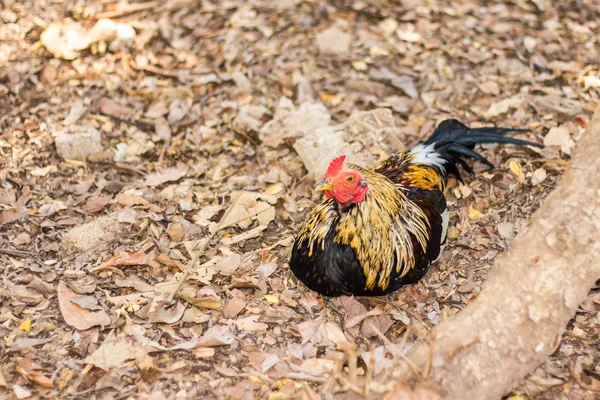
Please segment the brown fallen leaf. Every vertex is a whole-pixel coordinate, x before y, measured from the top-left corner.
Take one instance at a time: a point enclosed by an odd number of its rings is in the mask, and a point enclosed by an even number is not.
[[[214,268],[215,272],[223,276],[229,276],[233,275],[242,264],[242,257],[238,254],[235,253],[222,258],[215,264]]]
[[[25,399],[31,396],[33,394],[32,393],[20,385],[14,384],[12,387],[14,393],[16,398],[20,400],[21,399]]]
[[[99,265],[100,266],[95,267],[90,270],[92,272],[104,269],[108,267],[123,266],[128,266],[143,265],[147,264],[149,260],[149,256],[142,252],[132,252],[128,253],[121,253],[120,255],[113,257]]]
[[[530,398],[534,398],[549,390],[553,387],[564,384],[564,380],[549,376],[532,375],[525,380],[522,384],[523,390]]]
[[[185,290],[180,293],[181,298],[198,307],[210,309],[215,310],[220,310],[222,307],[221,300],[218,296],[213,288],[209,286],[206,286],[200,289],[196,295],[195,290]]]
[[[29,305],[36,305],[43,301],[45,298],[43,294],[36,290],[22,285],[16,285],[11,289],[10,289],[12,297],[17,300]]]
[[[131,275],[124,278],[116,277],[115,280],[116,285],[120,287],[131,287],[140,292],[150,292],[155,290],[154,286],[147,283],[136,275]]]
[[[79,296],[72,299],[71,298],[71,302],[76,304],[83,308],[94,311],[95,310],[103,310],[103,309],[98,303],[98,299],[95,297],[91,296],[87,296],[83,295],[85,296]]]
[[[239,319],[234,322],[238,329],[244,331],[257,331],[264,330],[268,329],[268,324],[259,322],[257,322],[259,315],[254,315]]]
[[[117,196],[117,202],[121,205],[125,207],[132,207],[136,205],[145,205],[149,202],[140,196],[132,193],[122,193]]]
[[[189,169],[183,164],[178,167],[169,168],[162,170],[158,172],[147,175],[144,183],[148,186],[154,187],[159,186],[167,182],[176,181],[182,178],[187,174]]]
[[[229,327],[220,325],[215,325],[208,329],[198,342],[198,346],[210,347],[214,347],[218,346],[229,345],[234,342],[235,338]]]
[[[247,379],[238,383],[234,386],[225,389],[225,394],[226,392],[228,398],[235,399],[255,399],[254,392],[260,388],[260,384],[258,382]]]
[[[304,344],[310,341],[311,342],[316,345],[330,345],[331,343],[327,337],[327,334],[324,327],[324,322],[322,318],[317,318],[319,319],[309,320],[292,327],[296,331],[300,334],[302,339],[300,344]]]
[[[146,356],[148,352],[151,348],[126,342],[121,338],[114,338],[111,340],[105,340],[100,347],[85,359],[84,363],[91,364],[105,371],[108,371],[113,368],[120,368],[125,366],[128,360],[137,359],[141,359]]]
[[[69,368],[63,368],[60,372],[58,379],[58,388],[59,390],[63,390],[77,374],[78,373],[74,370]]]
[[[81,307],[73,302],[71,300],[81,296],[74,292],[61,280],[58,285],[58,298],[60,310],[66,323],[71,326],[79,330],[85,330],[95,326],[108,326],[111,322],[110,318],[104,310],[93,312]]]
[[[173,324],[181,319],[185,311],[185,307],[182,303],[178,302],[174,308],[169,303],[164,300],[160,300],[156,301],[156,298],[150,307],[150,311],[148,313],[148,321],[152,323],[158,322],[161,323]]]
[[[53,388],[53,384],[51,380],[47,377],[41,374],[34,372],[26,370],[18,365],[14,368],[20,375],[34,382],[43,387],[48,388]]]
[[[198,358],[209,358],[215,355],[215,349],[210,347],[198,347],[193,350],[194,355]]]
[[[571,154],[571,148],[574,144],[573,140],[570,138],[570,134],[568,128],[564,126],[558,126],[550,129],[544,138],[544,146],[560,146],[562,152],[567,154]]]
[[[185,232],[181,223],[176,223],[171,225],[170,225],[167,231],[168,234],[172,241],[179,242],[184,238]]]
[[[203,323],[209,321],[210,317],[208,314],[194,307],[189,307],[191,308],[186,309],[182,318],[182,322],[186,323],[187,322],[197,324]]]
[[[595,392],[600,392],[600,379],[598,379],[597,374],[592,371],[591,370],[589,374],[584,368],[584,364],[585,356],[579,356],[576,360],[569,365],[569,369],[571,374],[575,379],[577,383],[581,388]]]
[[[44,375],[36,373],[30,373],[27,377],[27,378],[41,386],[45,388],[53,388],[53,384],[52,380]]]
[[[112,195],[105,195],[103,196],[91,197],[86,203],[83,207],[83,210],[89,213],[95,213],[100,211],[107,205],[112,201]]]
[[[243,299],[237,297],[229,300],[225,305],[223,309],[223,315],[227,318],[235,318],[246,306],[247,302]]]
[[[6,388],[7,386],[7,382],[4,376],[3,369],[4,368],[0,367],[0,388]]]

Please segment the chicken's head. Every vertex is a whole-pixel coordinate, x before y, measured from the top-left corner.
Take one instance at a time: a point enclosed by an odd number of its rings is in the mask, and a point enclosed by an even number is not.
[[[324,192],[325,196],[330,199],[335,199],[343,210],[350,205],[359,203],[365,199],[368,189],[368,184],[366,179],[360,171],[354,168],[348,167],[344,167],[344,163],[346,156],[343,155],[336,158],[331,162],[323,179],[317,183],[316,190]]]

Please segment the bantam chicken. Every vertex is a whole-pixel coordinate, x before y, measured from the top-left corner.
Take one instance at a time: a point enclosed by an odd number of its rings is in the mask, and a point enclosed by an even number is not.
[[[324,192],[324,199],[308,216],[295,241],[289,265],[296,277],[311,289],[327,296],[353,295],[370,296],[387,294],[407,284],[415,283],[423,277],[429,266],[439,258],[445,245],[449,217],[445,196],[448,178],[452,175],[462,182],[458,167],[462,166],[470,175],[475,174],[464,158],[472,158],[494,168],[487,159],[473,150],[476,143],[503,143],[544,147],[540,144],[504,135],[528,131],[529,130],[488,127],[471,129],[454,119],[441,122],[431,137],[408,152],[395,154],[375,167],[368,169],[345,162],[345,156],[336,157],[330,164],[323,179],[317,184],[317,190]]]

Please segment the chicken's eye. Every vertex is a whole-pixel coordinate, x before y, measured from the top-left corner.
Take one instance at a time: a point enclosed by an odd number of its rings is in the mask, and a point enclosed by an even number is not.
[[[348,176],[346,179],[347,182],[349,183],[353,183],[355,178],[353,177],[355,176]]]

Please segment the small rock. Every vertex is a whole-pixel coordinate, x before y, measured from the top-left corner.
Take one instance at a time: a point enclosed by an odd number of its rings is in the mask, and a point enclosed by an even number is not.
[[[78,251],[82,252],[101,249],[115,240],[121,232],[121,227],[115,215],[107,215],[71,229],[63,235],[61,245],[64,250],[69,253],[73,251]]]
[[[90,39],[87,32],[80,23],[67,23],[57,22],[47,26],[45,30],[41,33],[40,38],[41,43],[45,46],[48,51],[58,58],[62,58],[66,60],[73,60],[79,56],[79,51],[86,49],[90,44]]]
[[[90,126],[87,130],[74,133],[68,133],[64,131],[59,131],[55,133],[55,144],[59,155],[66,159],[81,160],[85,160],[89,155],[101,153],[104,151],[101,142],[101,132],[91,127]]]
[[[586,336],[586,332],[582,329],[576,326],[575,326],[572,331],[573,335],[579,338],[583,338]]]
[[[332,54],[337,55],[348,54],[350,50],[351,35],[342,31],[338,28],[334,26],[327,29],[316,35],[317,44],[321,54]]]

